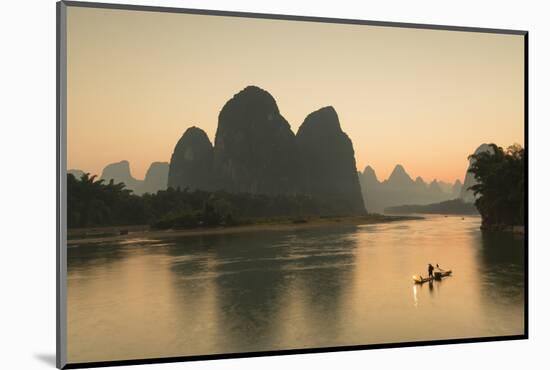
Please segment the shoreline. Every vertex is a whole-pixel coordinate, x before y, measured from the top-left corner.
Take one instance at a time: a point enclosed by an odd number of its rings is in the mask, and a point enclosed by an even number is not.
[[[511,233],[524,235],[525,233],[525,226],[523,225],[503,225],[499,224],[495,225],[483,225],[483,223],[480,227],[481,231],[494,232],[509,232]]]
[[[92,232],[96,231],[100,236],[94,237],[85,237],[70,239],[67,240],[67,247],[74,247],[87,244],[95,244],[105,242],[113,242],[136,238],[156,238],[227,234],[264,231],[289,231],[336,226],[354,226],[395,222],[418,220],[422,220],[426,218],[418,216],[398,216],[376,215],[367,215],[369,216],[345,217],[323,218],[310,219],[303,223],[282,222],[258,223],[238,226],[184,229],[155,230],[146,225],[130,226],[116,226],[68,230],[68,235],[82,233]],[[107,233],[118,233],[115,235],[100,235]]]

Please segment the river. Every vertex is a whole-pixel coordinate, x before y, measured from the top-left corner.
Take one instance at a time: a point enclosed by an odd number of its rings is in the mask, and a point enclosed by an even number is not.
[[[131,239],[121,242],[77,246],[68,248],[68,359],[70,363],[321,347],[524,334],[524,237],[508,233],[481,234],[479,217],[426,216],[426,219],[382,224],[216,235],[191,236],[171,239]],[[411,276],[417,274],[427,275],[428,262],[453,270],[452,276],[432,284],[414,285]]]

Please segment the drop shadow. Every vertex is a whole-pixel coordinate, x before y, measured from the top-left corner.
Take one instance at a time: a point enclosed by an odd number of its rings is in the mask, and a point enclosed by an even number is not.
[[[34,354],[34,357],[44,363],[53,367],[56,367],[56,355],[51,353],[46,353],[48,354],[41,353],[43,354]]]

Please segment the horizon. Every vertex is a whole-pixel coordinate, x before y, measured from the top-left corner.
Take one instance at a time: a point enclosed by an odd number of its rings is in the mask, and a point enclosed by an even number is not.
[[[365,169],[369,166],[375,172],[377,180],[381,183],[388,180],[391,175],[396,168],[400,166],[404,169],[405,172],[413,181],[420,177],[426,184],[428,184],[433,181],[443,182],[451,185],[458,181],[462,184],[464,179],[458,178],[452,181],[447,181],[437,178],[427,178],[421,175],[412,175],[407,169],[407,168],[400,163],[396,163],[386,178],[381,178],[378,174],[377,170],[371,165],[367,164],[363,170],[357,168],[357,172],[364,173]],[[132,170],[132,163],[126,159],[122,159],[122,160],[105,164],[99,172],[92,172],[79,168],[67,168],[67,172],[76,171],[81,171],[85,173],[88,173],[93,176],[101,177],[103,171],[107,166],[124,162],[128,162],[129,166],[129,173],[135,180],[142,181],[145,179],[145,175],[147,171],[153,163],[169,164],[169,161],[155,161],[145,168],[147,168],[143,177],[136,177]],[[464,174],[466,174],[467,167]]]
[[[396,164],[402,164],[412,179],[420,176],[426,181],[463,182],[468,165],[467,157],[483,142],[493,142],[505,148],[517,142],[524,147],[523,64],[523,36],[450,31],[199,15],[144,12],[108,9],[68,8],[68,114],[67,169],[78,169],[99,175],[107,164],[128,160],[133,178],[142,179],[152,162],[169,162],[174,147],[187,128],[197,126],[204,130],[213,144],[219,111],[232,96],[248,85],[255,85],[270,92],[295,134],[307,114],[330,104],[337,111],[342,129],[353,142],[357,170],[362,172],[367,165],[373,166],[380,181],[388,178]]]

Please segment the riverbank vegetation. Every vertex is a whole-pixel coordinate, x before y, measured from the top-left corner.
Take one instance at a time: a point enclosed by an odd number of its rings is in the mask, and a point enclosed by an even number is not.
[[[504,149],[494,144],[490,144],[492,151],[485,151],[468,157],[474,160],[469,170],[475,177],[477,183],[469,188],[476,194],[475,204],[482,218],[482,228],[495,230],[506,229],[511,227],[524,225],[525,208],[525,181],[524,177],[525,171],[524,159],[525,155],[524,149],[517,144]]]
[[[148,225],[157,229],[178,229],[217,226],[232,226],[283,219],[295,223],[304,223],[308,217],[317,216],[343,216],[334,213],[330,206],[321,201],[305,195],[278,195],[234,194],[221,191],[217,192],[193,191],[169,188],[164,191],[159,191],[153,194],[147,193],[140,196],[133,194],[131,190],[126,189],[123,183],[105,182],[85,173],[79,179],[68,173],[67,178],[68,228],[83,228],[107,226],[138,225]]]

